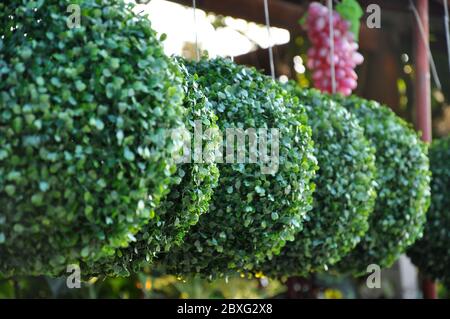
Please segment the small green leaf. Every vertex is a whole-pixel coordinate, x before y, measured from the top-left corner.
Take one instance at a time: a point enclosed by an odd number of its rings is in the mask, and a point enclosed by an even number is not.
[[[54,40],[54,36],[55,37],[53,32],[48,31],[47,33],[46,31],[46,37],[50,40]]]
[[[17,63],[15,66],[15,70],[19,73],[23,73],[25,70],[25,65],[22,63]]]
[[[39,194],[35,194],[31,197],[31,201],[34,205],[39,206],[43,204],[43,194],[41,193],[37,193]]]
[[[78,91],[80,91],[80,92],[85,90],[86,88],[86,86],[82,81],[78,80],[75,82],[75,86]]]
[[[20,234],[21,233],[25,230],[24,226],[20,224],[15,224],[13,227],[13,231]]]
[[[360,20],[363,15],[363,11],[359,3],[355,0],[343,0],[335,6],[335,10],[340,14],[342,18],[350,22],[350,29],[353,33],[355,37],[356,42],[358,42],[360,26]]]
[[[56,87],[59,87],[57,88],[61,87],[61,83],[59,79],[60,78],[53,77],[50,79],[50,83]]]
[[[32,50],[30,48],[27,47],[23,48],[20,52],[20,56],[25,60],[29,59],[32,55]],[[1,46],[0,48],[1,50]]]
[[[81,251],[81,256],[85,258],[89,255],[90,249],[89,251],[89,246],[85,246]]]
[[[49,184],[46,182],[43,181],[39,183],[39,188],[42,192],[46,192],[49,188]]]
[[[298,23],[302,26],[304,26],[306,23],[308,17],[308,13],[307,12],[299,19]]]
[[[16,189],[14,185],[7,185],[5,188],[5,192],[10,196],[12,196],[10,197],[14,196]]]
[[[22,131],[23,127],[23,121],[21,117],[17,117],[13,120],[12,124],[12,128],[13,126],[14,131],[18,133]]]
[[[43,86],[45,83],[45,81],[43,77],[40,76],[36,78],[36,82],[39,86]]]
[[[112,58],[110,61],[110,67],[114,70],[119,68],[120,66],[120,60],[117,58]]]
[[[133,152],[127,147],[125,147],[124,151],[124,155],[125,159],[127,159],[129,161],[133,161],[135,160],[135,156]]]

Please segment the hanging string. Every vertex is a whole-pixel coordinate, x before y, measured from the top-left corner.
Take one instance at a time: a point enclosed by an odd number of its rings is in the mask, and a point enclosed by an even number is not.
[[[196,0],[193,0],[193,13],[194,25],[195,43],[195,49],[196,61],[199,61],[200,54],[199,50],[198,41],[198,32],[197,27],[196,10]]]
[[[419,30],[423,41],[426,47],[427,51],[428,59],[431,66],[432,75],[437,88],[440,90],[442,89],[440,80],[437,73],[435,64],[431,51],[425,32],[422,22],[416,8],[413,3],[412,0],[409,0],[409,4],[411,9],[413,12],[418,25]]]
[[[445,15],[444,18],[445,28],[447,47],[447,52],[448,58],[449,68],[450,70],[450,22],[449,13],[448,2],[447,0],[443,0],[444,4]]]
[[[333,4],[332,0],[328,0],[329,22],[329,31],[330,37],[329,35],[330,47],[330,72],[331,76],[332,92],[334,95],[336,92],[336,84],[335,71],[334,50],[334,35],[333,14]]]
[[[269,42],[269,55],[270,65],[271,75],[274,80],[275,78],[275,70],[273,52],[273,47],[271,34],[270,21],[269,17],[268,0],[264,0],[264,5],[265,19],[267,31]]]

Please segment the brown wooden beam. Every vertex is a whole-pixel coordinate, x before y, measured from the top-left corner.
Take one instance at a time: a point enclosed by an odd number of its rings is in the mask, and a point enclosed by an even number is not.
[[[388,0],[358,0],[359,4],[365,9],[369,4],[378,4],[382,10],[401,11],[405,12],[410,11],[409,6],[409,0],[394,0],[396,1]],[[442,0],[432,0],[429,4],[429,11],[430,15],[440,15],[442,12],[443,4]],[[446,0],[449,2],[450,4],[450,0]]]
[[[360,4],[364,11],[366,7],[370,4],[378,4],[382,10],[406,12],[409,11],[409,0],[358,0],[359,5]],[[443,0],[430,0],[429,5],[429,12],[430,16],[442,17],[443,10]],[[282,1],[294,3],[304,5],[308,5],[308,3],[314,1],[318,0],[271,0],[274,1]],[[449,4],[450,4],[450,0],[447,0]]]
[[[264,15],[264,0],[197,0],[196,4],[198,8],[208,12],[212,12],[218,14],[242,19],[258,23],[265,24]],[[302,17],[305,12],[305,7],[303,6],[279,0],[270,0],[269,3],[270,20],[272,25],[281,28],[290,29],[294,26],[299,28],[298,20]],[[192,6],[192,0],[169,0],[171,1],[188,6]]]
[[[239,18],[261,24],[265,24],[264,15],[264,0],[197,0],[196,4],[199,9],[221,15]],[[304,33],[298,21],[304,15],[306,6],[303,4],[297,4],[279,0],[269,0],[269,7],[271,26],[287,29],[294,35]],[[360,45],[362,49],[373,51],[377,49],[379,45],[379,30],[373,29],[368,29],[365,24],[361,24],[360,39]],[[173,2],[188,6],[192,6],[192,0],[169,0]]]
[[[197,8],[218,14],[239,18],[264,24],[263,5],[263,0],[197,0]],[[271,21],[273,18],[273,25],[278,27],[290,29],[294,23],[298,26],[297,21],[304,13],[308,5],[312,0],[269,0],[269,10],[271,14]],[[358,0],[364,11],[367,6],[374,3],[379,5],[382,10],[409,12],[409,0]],[[429,11],[431,16],[441,17],[443,13],[443,5],[442,0],[432,0],[429,5]],[[192,0],[169,0],[169,1],[192,7]],[[450,4],[450,0],[446,1]]]
[[[416,120],[416,126],[418,130],[422,132],[422,139],[427,142],[430,143],[432,139],[432,127],[431,102],[430,67],[427,52],[427,47],[425,43],[429,43],[429,4],[428,0],[416,0],[417,9],[425,34],[422,35],[417,23],[415,24],[414,33],[414,45],[416,70],[415,87],[415,106],[417,119]],[[422,283],[422,288],[424,299],[437,299],[437,293],[436,284],[432,281],[424,276]]]
[[[415,104],[417,115],[416,125],[418,130],[422,132],[422,139],[427,142],[431,142],[431,96],[430,73],[430,68],[426,43],[429,43],[429,27],[428,4],[428,0],[416,0],[417,9],[423,28],[423,36],[417,23],[415,23],[414,32],[414,44],[416,73],[415,82]],[[424,40],[422,36],[426,38]]]

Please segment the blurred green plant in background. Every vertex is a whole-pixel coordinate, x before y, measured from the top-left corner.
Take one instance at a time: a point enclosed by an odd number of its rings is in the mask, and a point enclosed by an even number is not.
[[[117,298],[123,299],[138,298],[237,298],[268,298],[282,293],[285,287],[281,282],[269,280],[262,278],[260,280],[243,278],[239,276],[211,281],[199,278],[183,278],[150,272],[136,274],[125,278],[95,278],[87,282],[82,283],[79,289],[68,289],[66,283],[66,278],[30,277],[17,277],[10,279],[0,279],[0,299],[5,298]]]

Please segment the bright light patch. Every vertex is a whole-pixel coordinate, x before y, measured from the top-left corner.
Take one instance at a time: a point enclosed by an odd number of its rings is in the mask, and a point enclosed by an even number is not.
[[[265,26],[230,17],[225,17],[223,21],[225,26],[215,29],[213,26],[215,16],[197,8],[196,13],[196,23],[194,23],[194,14],[192,8],[162,0],[153,0],[146,4],[137,4],[134,11],[137,13],[147,14],[152,23],[152,27],[160,34],[164,33],[167,34],[167,38],[164,42],[164,49],[167,54],[172,55],[172,54],[190,56],[195,52],[196,32],[197,36],[198,45],[201,51],[207,51],[210,57],[221,56],[238,56],[255,50],[259,47],[263,48],[267,48],[272,41],[273,46],[283,44],[290,42],[290,34],[288,30],[272,27],[271,30],[271,41],[269,39],[267,30]],[[135,2],[130,0],[126,2]]]

